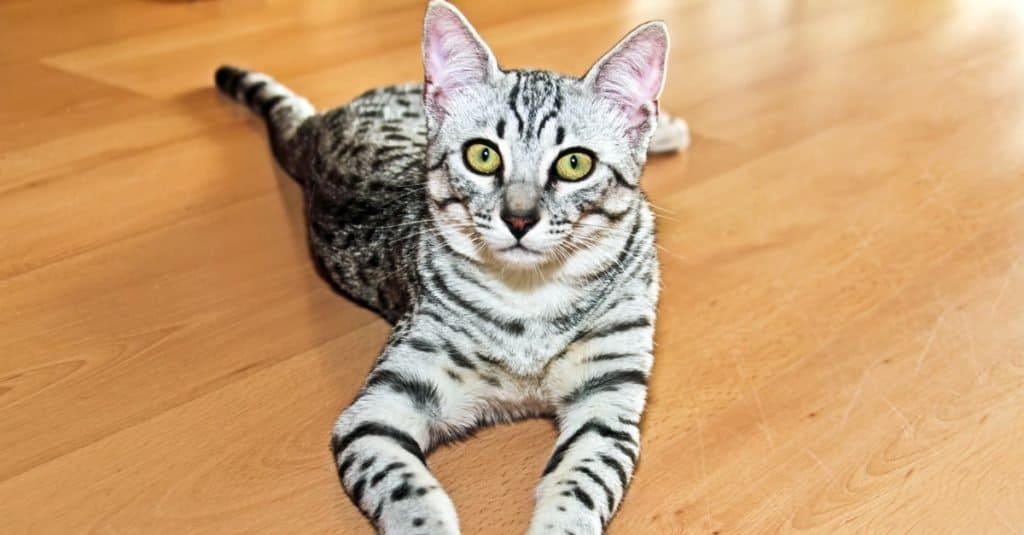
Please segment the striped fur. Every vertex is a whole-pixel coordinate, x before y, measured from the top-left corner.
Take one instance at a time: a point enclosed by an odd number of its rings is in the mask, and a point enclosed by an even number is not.
[[[427,11],[424,49],[428,83],[391,86],[369,91],[343,107],[317,114],[308,102],[264,75],[224,66],[215,73],[219,89],[265,117],[274,153],[281,166],[304,186],[310,248],[317,265],[333,286],[394,322],[394,330],[357,397],[335,423],[331,445],[343,490],[381,533],[460,533],[455,507],[427,466],[427,453],[440,444],[469,435],[482,426],[534,417],[549,417],[557,420],[561,433],[542,474],[530,533],[601,534],[621,503],[639,455],[640,422],[653,360],[653,333],[659,281],[653,216],[638,183],[648,150],[676,150],[685,144],[685,122],[657,118],[656,91],[635,109],[598,91],[617,60],[631,68],[646,61],[663,70],[667,38],[661,26],[642,26],[598,63],[587,78],[572,78],[544,71],[502,70],[474,30],[450,4],[435,0]],[[552,159],[572,147],[582,147],[596,158],[592,175],[576,183],[564,182],[550,172]],[[480,176],[466,166],[466,141],[483,139],[502,155],[503,166],[494,176]],[[518,238],[505,213],[511,205],[528,208],[539,219]],[[652,91],[650,83],[629,90],[629,79],[613,80],[614,98]]]

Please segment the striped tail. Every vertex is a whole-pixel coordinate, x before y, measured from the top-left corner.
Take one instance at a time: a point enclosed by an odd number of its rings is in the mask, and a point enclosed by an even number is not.
[[[237,101],[246,105],[265,119],[274,156],[283,169],[301,183],[308,175],[314,143],[313,137],[314,129],[308,120],[316,114],[315,110],[311,104],[265,74],[248,71],[231,66],[221,66],[215,73],[215,83],[223,93]]]

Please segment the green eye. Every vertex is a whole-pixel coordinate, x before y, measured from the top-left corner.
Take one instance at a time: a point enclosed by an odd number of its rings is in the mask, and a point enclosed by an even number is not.
[[[586,178],[593,171],[593,157],[586,152],[578,150],[573,150],[560,156],[555,165],[554,171],[560,179],[570,181],[577,181]]]
[[[492,145],[488,143],[478,142],[471,142],[466,147],[464,154],[465,163],[474,172],[485,175],[490,175],[496,173],[501,166],[501,157],[497,149]]]

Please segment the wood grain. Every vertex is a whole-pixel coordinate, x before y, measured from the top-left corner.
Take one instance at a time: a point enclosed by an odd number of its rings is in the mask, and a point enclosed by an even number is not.
[[[459,3],[506,65],[549,67],[577,74],[631,26],[649,18],[666,19],[674,39],[663,106],[690,119],[695,141],[688,153],[652,161],[643,180],[658,210],[664,289],[657,332],[657,357],[637,479],[609,533],[1024,533],[1024,184],[1024,7],[1013,1],[569,0]],[[227,61],[270,72],[322,107],[339,104],[371,86],[418,78],[420,0],[151,2],[125,0],[44,2],[13,0],[0,4],[0,401],[0,514],[7,533],[370,533],[337,485],[326,442],[333,419],[354,394],[387,334],[387,324],[332,293],[317,277],[306,255],[299,189],[271,162],[261,124],[210,88],[213,67]],[[528,522],[534,484],[554,442],[552,425],[536,420],[486,431],[434,454],[430,462],[457,502],[465,533],[520,533]]]

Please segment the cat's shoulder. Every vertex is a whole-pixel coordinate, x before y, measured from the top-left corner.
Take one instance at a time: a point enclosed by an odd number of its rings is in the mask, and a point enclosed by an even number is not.
[[[318,142],[317,155],[322,171],[329,170],[344,174],[373,175],[390,175],[421,161],[426,142],[426,123],[423,111],[421,85],[409,83],[380,87],[363,93],[345,105],[323,113],[317,118]]]

